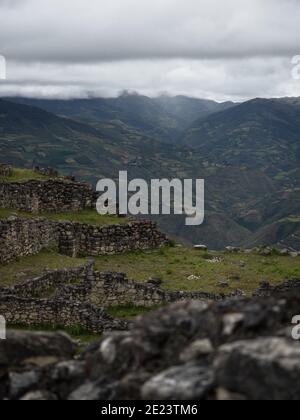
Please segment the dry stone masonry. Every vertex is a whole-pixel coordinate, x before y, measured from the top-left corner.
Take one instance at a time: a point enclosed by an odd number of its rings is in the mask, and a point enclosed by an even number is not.
[[[20,257],[36,254],[42,250],[48,248],[57,248],[60,253],[66,255],[73,257],[86,256],[94,256],[121,253],[134,250],[143,250],[154,249],[164,245],[168,245],[169,241],[165,235],[159,232],[155,223],[150,221],[134,221],[126,224],[103,226],[96,226],[72,222],[56,222],[41,218],[21,218],[12,216],[8,219],[0,220],[0,263],[6,263]]]
[[[77,268],[49,271],[40,276],[9,288],[0,289],[0,295],[7,295],[27,298],[49,296],[49,290],[54,298],[63,298],[65,302],[70,301],[82,302],[104,307],[117,306],[131,304],[140,307],[150,307],[174,302],[182,300],[191,300],[222,301],[226,296],[223,294],[217,294],[202,292],[185,292],[164,290],[146,283],[136,282],[127,278],[125,274],[113,272],[109,273],[94,271],[93,260],[85,265]],[[227,297],[241,296],[241,292],[237,291]]]
[[[87,284],[93,271],[91,263],[90,264],[71,269],[48,271],[40,276],[9,288],[0,289],[0,312],[9,324],[16,324],[29,326],[48,325],[65,327],[79,327],[83,330],[93,333],[99,334],[106,330],[127,329],[127,323],[113,318],[107,314],[103,308],[94,305],[90,303],[91,299],[80,299],[80,291],[76,297],[74,294],[68,295],[63,293],[67,285],[78,284],[87,289]]]
[[[36,214],[43,213],[51,213],[74,212],[94,207],[96,199],[96,195],[91,186],[87,184],[61,179],[52,179],[48,180],[30,180],[26,182],[0,182],[0,207],[12,209]]]
[[[136,320],[128,331],[110,332],[105,334],[99,342],[88,347],[78,357],[74,343],[64,334],[58,334],[8,331],[8,339],[0,341],[1,374],[0,379],[0,399],[19,400],[170,400],[299,400],[300,390],[300,343],[291,339],[291,319],[299,311],[300,300],[298,292],[265,298],[239,298],[210,304],[198,301],[180,302],[154,312]]]
[[[59,249],[62,254],[75,257],[82,256],[94,256],[128,252],[127,251],[156,249],[164,245],[168,245],[169,241],[165,235],[158,231],[156,223],[149,221],[134,221],[126,224],[103,226],[95,226],[79,223],[65,222],[57,224],[59,241]]]
[[[95,226],[82,223],[64,222],[51,222],[47,219],[33,218],[32,219],[13,217],[8,220],[0,220],[0,263],[5,263],[19,257],[35,254],[46,248],[54,246],[63,254],[74,257],[81,256],[93,256],[118,253],[134,250],[154,249],[169,243],[165,235],[159,232],[155,223],[148,221],[135,221],[125,224],[106,226]],[[37,172],[54,178],[47,180],[32,180],[24,182],[0,182],[0,208],[12,209],[35,214],[46,213],[54,213],[77,212],[82,210],[95,208],[97,196],[90,185],[70,179],[55,178],[57,172],[52,169],[43,169],[35,168]],[[1,164],[0,169],[0,176],[11,174],[11,166]]]
[[[86,265],[71,269],[48,271],[40,276],[9,288],[0,289],[0,312],[10,324],[35,325],[60,325],[64,327],[79,326],[85,330],[94,333],[100,333],[106,330],[126,328],[127,324],[109,317],[103,308],[107,308],[111,306],[130,305],[145,307],[159,306],[182,300],[220,301],[226,296],[199,292],[192,293],[167,291],[151,285],[138,283],[127,279],[125,275],[120,273],[102,273],[94,270],[93,261],[89,261]],[[230,296],[239,296],[238,292]]]
[[[0,264],[7,263],[17,258],[35,254],[46,248],[51,248],[55,246],[57,242],[57,236],[55,226],[50,222],[44,219],[29,219],[12,217],[6,220],[0,220]]]
[[[89,302],[97,306],[102,306],[106,307],[132,304],[141,307],[152,307],[158,305],[163,305],[182,300],[207,300],[216,301],[224,299],[225,295],[201,292],[185,292],[164,290],[156,287],[130,280],[123,274],[117,273],[106,273],[94,272],[92,277],[90,276],[89,282],[85,282],[84,299]],[[80,286],[68,286],[60,292],[66,296],[74,296],[76,300],[77,290],[82,292]]]
[[[100,334],[104,331],[113,330],[122,330],[127,329],[127,322],[115,319],[110,316],[101,308],[92,305],[74,301],[66,301],[62,298],[50,299],[26,298],[21,298],[9,295],[1,295],[0,311],[5,317],[8,324],[13,324],[31,326],[52,326],[58,328],[79,327],[84,331],[96,334]]]

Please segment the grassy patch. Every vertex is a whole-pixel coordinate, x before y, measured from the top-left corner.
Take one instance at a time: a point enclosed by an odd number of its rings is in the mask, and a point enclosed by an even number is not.
[[[129,222],[126,218],[120,218],[115,216],[105,215],[100,215],[94,210],[86,210],[76,213],[68,213],[50,214],[46,214],[42,216],[51,220],[58,221],[62,220],[65,221],[69,221],[83,223],[100,226],[104,225],[121,224]]]
[[[56,214],[42,213],[37,216],[42,217],[54,221],[69,221],[90,224],[90,225],[103,226],[115,224],[123,224],[128,222],[128,219],[124,218],[120,218],[115,216],[105,215],[104,216],[100,215],[94,210],[90,209],[91,210],[84,210],[79,212],[67,213],[60,213]],[[12,215],[16,215],[20,217],[31,218],[38,217],[35,215],[10,209],[0,209],[0,219],[6,219]]]
[[[182,247],[171,248],[167,247],[154,251],[134,252],[118,255],[96,257],[96,270],[110,272],[121,272],[126,273],[128,277],[137,281],[144,282],[151,277],[160,277],[163,281],[162,287],[171,290],[220,292],[227,293],[238,288],[245,290],[249,294],[257,287],[261,281],[268,281],[273,284],[277,284],[292,278],[300,278],[300,269],[299,258],[285,257],[274,254],[266,257],[255,254],[225,254],[212,252],[208,253]],[[25,280],[42,274],[45,269],[58,269],[76,267],[84,263],[87,259],[73,258],[60,255],[53,251],[44,251],[37,255],[23,258],[9,264],[0,266],[0,287],[4,287],[19,283]],[[131,307],[123,307],[111,308],[112,316],[121,317],[136,316],[141,308]],[[222,288],[217,285],[221,281],[229,281],[229,288]]]
[[[43,251],[37,255],[21,258],[18,260],[5,265],[0,265],[0,287],[6,287],[23,282],[28,279],[42,274],[45,269],[53,270],[54,269],[73,268],[85,263],[86,259],[76,259],[69,257],[60,255],[54,252],[48,251]]]
[[[50,178],[37,173],[33,170],[27,169],[14,168],[13,167],[11,176],[7,177],[1,177],[0,175],[0,180],[4,181],[13,182],[25,182],[31,180],[46,180]]]
[[[124,272],[132,279],[143,282],[154,276],[163,279],[163,288],[173,290],[219,292],[227,293],[237,288],[244,289],[248,294],[258,287],[260,281],[268,281],[273,284],[277,284],[287,279],[300,278],[300,266],[298,258],[286,257],[275,255],[268,257],[252,254],[236,254],[208,253],[186,248],[179,248],[164,248],[150,252],[134,252],[120,255],[96,257],[96,268],[101,271],[113,271]],[[217,286],[218,282],[224,280],[229,281],[229,288],[224,289]],[[220,262],[211,262],[217,258]]]

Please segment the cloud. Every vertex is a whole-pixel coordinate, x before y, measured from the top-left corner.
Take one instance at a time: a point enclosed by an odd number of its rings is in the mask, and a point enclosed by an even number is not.
[[[0,0],[0,53],[6,57],[8,80],[0,83],[0,94],[20,94],[24,95],[72,97],[92,95],[115,95],[122,89],[130,89],[153,95],[162,91],[223,99],[237,99],[258,96],[276,96],[288,94],[299,94],[299,83],[291,79],[291,57],[300,53],[300,2],[296,0],[252,0],[248,2],[229,0],[223,3],[218,0],[153,0],[149,2],[137,0],[71,0]]]

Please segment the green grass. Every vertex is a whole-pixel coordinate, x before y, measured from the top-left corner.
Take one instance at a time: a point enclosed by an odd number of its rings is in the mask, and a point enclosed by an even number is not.
[[[265,257],[255,254],[237,254],[207,253],[181,247],[165,248],[150,252],[134,252],[120,255],[96,257],[96,266],[99,271],[113,271],[124,272],[132,279],[143,282],[154,276],[163,279],[163,288],[171,290],[217,292],[228,293],[236,288],[243,289],[246,293],[250,293],[259,286],[260,281],[268,281],[273,284],[277,284],[287,279],[300,278],[300,266],[298,258],[286,257],[275,255]],[[225,289],[217,286],[218,281],[229,280],[230,287]],[[221,258],[222,262],[214,263],[208,262],[215,257]],[[195,277],[189,279],[190,275]]]
[[[44,213],[39,214],[38,217],[43,217],[49,220],[56,221],[69,221],[90,224],[90,225],[103,226],[115,224],[123,224],[128,222],[128,219],[114,216],[106,215],[103,216],[98,214],[95,210],[89,209],[91,210],[84,210],[79,212],[67,213],[60,213],[56,214]],[[10,209],[0,209],[0,219],[6,219],[12,215],[16,215],[20,217],[31,218],[37,217],[38,216],[33,214],[17,211]]]
[[[260,281],[268,281],[273,284],[277,284],[291,278],[300,278],[300,269],[299,258],[287,257],[276,255],[265,257],[255,254],[225,254],[212,252],[208,253],[182,247],[170,248],[166,247],[156,251],[134,252],[119,255],[95,257],[96,269],[100,271],[112,271],[126,273],[128,277],[137,281],[144,282],[151,277],[160,277],[163,281],[162,287],[171,290],[218,292],[228,293],[237,288],[242,289],[248,294],[258,287]],[[37,255],[22,258],[7,265],[0,265],[0,287],[12,285],[41,274],[45,268],[52,269],[59,269],[67,267],[75,267],[84,263],[86,259],[75,259],[65,256],[59,255],[53,251],[44,251]],[[225,289],[217,286],[218,281],[229,280],[230,287]],[[210,259],[217,257],[221,258],[221,263],[211,263]],[[125,308],[126,318],[130,311],[134,312],[138,309],[133,307],[129,310]],[[123,307],[114,309],[122,317]]]
[[[62,220],[65,221],[69,221],[83,223],[100,226],[104,225],[119,224],[123,224],[128,222],[128,219],[109,215],[100,215],[94,210],[84,210],[77,213],[69,213],[49,214],[45,214],[42,216],[54,221],[58,221]]]
[[[60,255],[53,251],[43,251],[37,255],[21,258],[18,260],[5,265],[0,265],[0,287],[6,287],[23,282],[28,279],[41,275],[45,269],[54,270],[52,269],[75,268],[85,263],[86,259],[74,259],[70,257]]]
[[[33,170],[27,169],[13,168],[12,171],[12,175],[8,177],[1,177],[0,175],[0,180],[4,181],[15,182],[25,182],[31,180],[46,180],[50,178],[37,173]]]

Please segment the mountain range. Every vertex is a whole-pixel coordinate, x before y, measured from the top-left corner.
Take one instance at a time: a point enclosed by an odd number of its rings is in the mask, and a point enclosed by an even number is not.
[[[94,183],[101,177],[117,178],[119,170],[128,170],[130,177],[141,177],[148,180],[154,177],[206,178],[206,220],[202,227],[185,228],[183,216],[162,217],[158,220],[163,230],[189,244],[205,243],[211,248],[221,249],[228,245],[244,246],[269,245],[275,244],[293,249],[300,249],[300,102],[299,98],[256,99],[241,103],[219,103],[212,101],[181,96],[150,98],[141,95],[124,93],[118,98],[99,98],[68,100],[44,100],[24,98],[5,98],[0,101],[0,143],[1,161],[20,166],[54,166],[63,173],[71,173]]]

